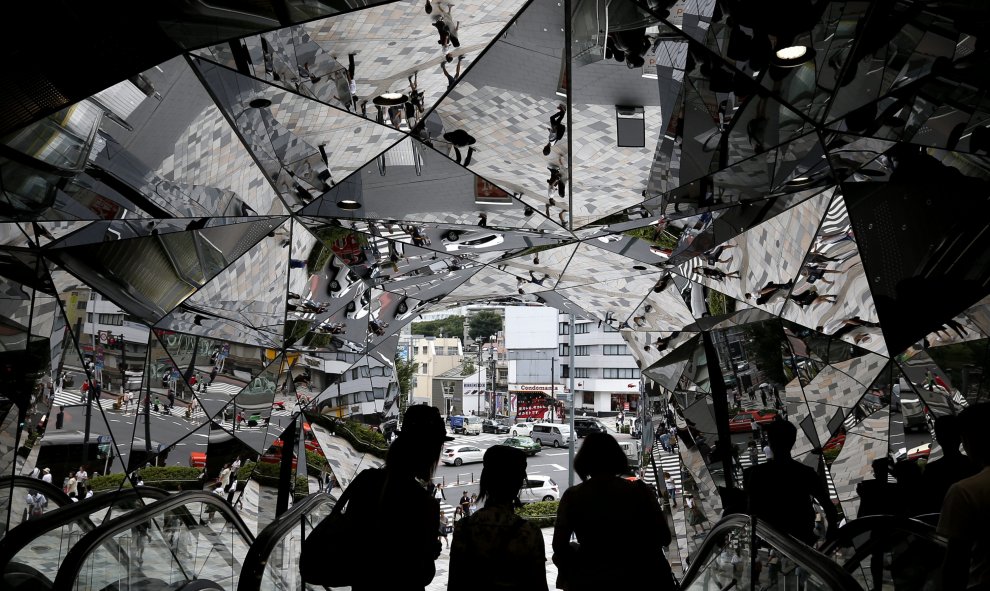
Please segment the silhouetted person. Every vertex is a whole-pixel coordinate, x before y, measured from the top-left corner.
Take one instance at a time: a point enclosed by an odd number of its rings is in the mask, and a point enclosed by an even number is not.
[[[857,494],[860,498],[860,502],[857,517],[897,513],[899,512],[894,506],[896,498],[896,488],[887,480],[890,469],[890,463],[888,457],[883,457],[872,461],[873,479],[863,481],[857,484],[856,489]]]
[[[925,513],[925,496],[921,493],[923,489],[922,472],[916,461],[906,460],[901,460],[894,465],[893,474],[897,481],[896,488],[896,496],[900,501],[898,509],[901,516],[912,517]]]
[[[506,446],[493,446],[486,451],[480,480],[478,501],[485,501],[485,507],[457,522],[450,553],[448,591],[524,590],[547,591],[544,542],[540,528],[515,514],[515,508],[520,505],[518,495],[526,476],[526,454],[520,450]],[[512,568],[491,568],[506,563]]]
[[[64,424],[64,406],[60,406],[59,411],[56,416],[56,420],[55,424],[56,430],[62,429]]]
[[[643,481],[630,481],[619,476],[630,470],[625,456],[614,437],[604,433],[593,433],[586,437],[574,461],[574,468],[583,482],[566,490],[559,504],[553,538],[553,561],[559,568],[557,586],[573,591],[612,589],[621,581],[622,588],[637,589],[671,589],[673,585],[670,567],[661,549],[671,543],[671,532],[655,495]],[[617,517],[619,513],[636,515],[637,525],[622,533],[622,543],[616,543]],[[638,567],[617,572],[616,567],[622,564],[634,564]],[[571,534],[576,534],[578,543],[576,547],[570,543]]]
[[[986,435],[987,426],[990,422],[990,403],[980,403],[966,408],[959,415],[962,444],[968,456],[981,467],[980,473],[959,481],[950,487],[943,502],[937,533],[949,539],[942,569],[942,591],[957,591],[976,584],[980,590],[990,588],[990,439]]]
[[[824,509],[829,529],[827,536],[833,534],[839,522],[837,511],[831,501],[824,481],[815,470],[791,458],[791,451],[796,441],[797,429],[793,424],[783,420],[777,420],[764,427],[774,457],[763,464],[749,468],[745,473],[745,480],[751,514],[765,521],[779,530],[789,534],[809,545],[813,545],[817,539],[814,532],[815,518],[813,499],[817,499]]]
[[[936,513],[940,511],[946,494],[951,485],[965,478],[975,475],[978,471],[978,467],[971,458],[962,454],[960,449],[961,439],[959,420],[957,416],[948,415],[937,418],[934,424],[935,438],[942,448],[943,454],[942,458],[928,463],[925,468],[923,478],[926,500],[925,512]]]
[[[353,591],[386,589],[397,590],[423,590],[435,576],[435,561],[442,549],[437,534],[440,510],[439,504],[422,483],[431,482],[444,442],[454,440],[448,436],[438,409],[423,404],[408,407],[404,417],[401,431],[388,450],[384,468],[363,470],[347,488],[357,487],[348,502],[347,513],[354,512],[366,526],[368,541],[357,540],[353,542],[372,544],[381,531],[389,531],[389,543],[403,549],[388,559],[388,567],[369,574],[361,583],[352,585]]]

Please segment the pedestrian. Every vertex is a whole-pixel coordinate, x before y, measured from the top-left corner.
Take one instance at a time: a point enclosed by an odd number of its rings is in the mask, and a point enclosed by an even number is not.
[[[474,515],[477,511],[478,495],[472,493],[470,501],[470,515]]]
[[[30,477],[34,479],[40,479],[41,475],[41,471],[40,467],[36,466],[35,466],[30,474]]]
[[[543,147],[543,154],[546,156],[550,155],[551,147],[557,143],[566,134],[566,126],[561,123],[566,113],[566,106],[558,103],[557,112],[550,117],[550,124],[548,128],[549,135],[547,144]]]
[[[760,388],[760,395],[763,409],[767,407],[767,396],[766,391],[764,388]]]
[[[759,452],[756,441],[749,441],[748,444],[748,455],[750,466],[756,466],[759,462],[759,457],[758,459]]]
[[[75,477],[79,486],[81,487],[86,485],[88,481],[89,476],[84,466],[80,466],[78,470],[75,474]]]
[[[56,416],[55,426],[56,430],[60,430],[64,427],[65,408],[64,406],[60,406],[59,411]]]
[[[451,533],[453,528],[450,523],[444,512],[440,512],[440,519],[438,537],[443,540],[444,543],[447,548],[451,547],[447,536]]]
[[[674,582],[670,567],[663,553],[663,548],[671,543],[672,537],[664,514],[655,495],[642,480],[630,481],[622,477],[629,469],[626,457],[615,438],[605,433],[593,433],[586,437],[574,461],[574,469],[582,479],[581,483],[567,489],[560,500],[553,537],[553,561],[559,572],[557,586],[572,591],[597,590],[615,588],[617,575],[613,567],[618,564],[636,564],[638,568],[622,572],[622,587],[634,589],[674,589]],[[625,531],[622,545],[615,543],[615,510],[618,506],[637,517],[638,527]],[[578,544],[572,544],[571,539],[575,534]]]
[[[49,484],[52,484],[52,477],[51,473],[50,468],[44,468],[41,480]]]
[[[934,376],[931,370],[926,370],[924,381],[924,388],[929,391],[933,390],[935,383]]]
[[[990,442],[985,433],[990,416],[990,404],[984,402],[968,406],[958,416],[962,445],[967,455],[981,469],[976,475],[960,480],[951,486],[945,496],[936,532],[948,539],[942,570],[942,590],[953,591],[969,588],[990,589],[990,531],[987,527],[986,515],[990,514]]]
[[[74,475],[71,475],[67,481],[63,489],[66,495],[71,498],[78,495],[78,483]]]
[[[825,512],[830,533],[834,533],[839,520],[837,511],[829,496],[828,488],[816,470],[791,458],[791,451],[796,440],[797,428],[788,421],[778,420],[767,425],[767,435],[774,458],[764,463],[747,469],[744,476],[745,488],[749,493],[749,506],[750,514],[767,522],[781,531],[789,534],[811,546],[818,540],[814,534],[814,511],[811,498],[817,499]],[[783,481],[789,484],[785,489],[779,486]]]
[[[90,384],[88,380],[85,380],[82,384],[80,388],[80,403],[86,402],[88,393],[90,388]]]
[[[691,494],[685,494],[685,505],[687,513],[688,524],[692,526],[692,531],[697,535],[705,535],[704,523],[710,522],[700,505]]]
[[[671,474],[668,472],[663,472],[664,484],[669,498],[671,502],[671,507],[677,507],[676,496],[676,486]]]
[[[463,491],[462,496],[459,501],[459,505],[465,517],[470,516],[471,512],[471,498],[467,491]]]
[[[406,410],[399,436],[388,449],[384,468],[364,470],[351,482],[344,494],[350,496],[346,501],[346,513],[361,523],[362,539],[345,541],[357,545],[372,544],[381,531],[389,531],[389,542],[403,551],[389,559],[389,566],[351,585],[353,591],[395,589],[423,591],[432,581],[436,572],[435,561],[441,553],[442,545],[438,537],[440,506],[422,484],[431,482],[444,442],[454,440],[448,437],[438,408],[415,404]],[[312,575],[303,581],[317,585],[319,574],[324,568],[325,554],[319,542],[337,533],[331,529],[321,531],[321,526],[331,520],[324,520],[308,536],[302,550],[301,568],[304,575]],[[307,563],[310,556],[315,563]]]
[[[446,499],[444,488],[442,484],[436,484],[434,492],[434,497],[439,501],[445,501]]]
[[[462,156],[459,148],[467,147],[468,149],[463,165],[466,167],[470,165],[472,154],[477,151],[473,146],[478,140],[462,129],[457,129],[444,133],[443,138],[450,143],[454,150],[457,164],[461,164]]]
[[[538,527],[515,513],[516,508],[521,505],[518,496],[526,477],[526,454],[520,450],[504,446],[494,446],[485,451],[479,487],[479,498],[485,501],[485,507],[457,523],[451,550],[447,591],[466,591],[504,589],[523,589],[535,591],[544,591],[548,589],[545,565],[545,549],[542,533]],[[510,569],[490,569],[491,564],[512,564]],[[485,572],[483,581],[477,580],[480,572]]]
[[[27,520],[39,518],[43,516],[45,508],[48,503],[47,498],[42,494],[36,490],[31,489],[27,496]]]
[[[760,435],[761,429],[759,424],[756,420],[755,417],[751,416],[751,420],[750,427],[752,435],[753,441],[757,441],[760,439]]]
[[[457,59],[457,65],[453,77],[448,71],[446,67],[446,60],[441,60],[441,69],[445,77],[446,77],[449,91],[455,85],[461,74],[462,63],[465,58],[465,55],[459,55]]]

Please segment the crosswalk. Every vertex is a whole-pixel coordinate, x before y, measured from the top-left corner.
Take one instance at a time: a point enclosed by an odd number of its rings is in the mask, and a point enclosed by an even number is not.
[[[206,392],[196,392],[197,397],[232,400],[243,388],[238,385],[218,382],[206,387]],[[53,408],[61,406],[78,406],[86,404],[80,391],[64,389],[56,392],[54,397]],[[112,407],[116,401],[116,396],[112,397],[103,396],[99,400],[100,407],[105,411],[112,412],[135,412],[135,404],[139,404],[136,396],[127,409],[116,410]],[[208,420],[209,416],[201,404],[197,403],[195,409],[188,418],[193,421],[204,422]],[[285,410],[275,408],[271,410],[271,417],[288,417],[292,415],[292,405],[287,402]],[[185,417],[185,407],[181,404],[172,413],[177,416]],[[232,420],[223,420],[220,425],[232,427]],[[164,403],[167,399],[162,395],[156,395]],[[260,425],[254,428],[260,429],[264,427]],[[249,428],[243,424],[242,428]],[[152,401],[156,400],[153,396]]]

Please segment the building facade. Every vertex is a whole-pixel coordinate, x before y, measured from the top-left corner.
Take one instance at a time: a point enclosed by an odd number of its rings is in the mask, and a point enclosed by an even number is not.
[[[416,365],[416,370],[413,377],[413,386],[409,404],[415,404],[424,403],[433,404],[434,396],[434,382],[433,378],[454,368],[462,362],[464,353],[461,339],[456,337],[446,337],[442,338],[418,336],[414,335],[411,342],[412,359]]]
[[[640,400],[640,371],[620,332],[606,324],[577,319],[575,323],[574,346],[575,409],[579,412],[609,415],[625,412],[637,412]],[[570,337],[569,315],[559,314],[557,328],[558,341],[555,380],[569,385],[570,371]]]

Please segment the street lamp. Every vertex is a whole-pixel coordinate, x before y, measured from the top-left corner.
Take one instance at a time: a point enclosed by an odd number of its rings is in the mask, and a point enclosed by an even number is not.
[[[491,371],[491,398],[489,404],[489,418],[493,417],[496,398],[495,389],[496,391],[496,371],[497,349],[496,343],[497,339],[496,335],[490,335],[490,341],[491,345],[489,350]]]

